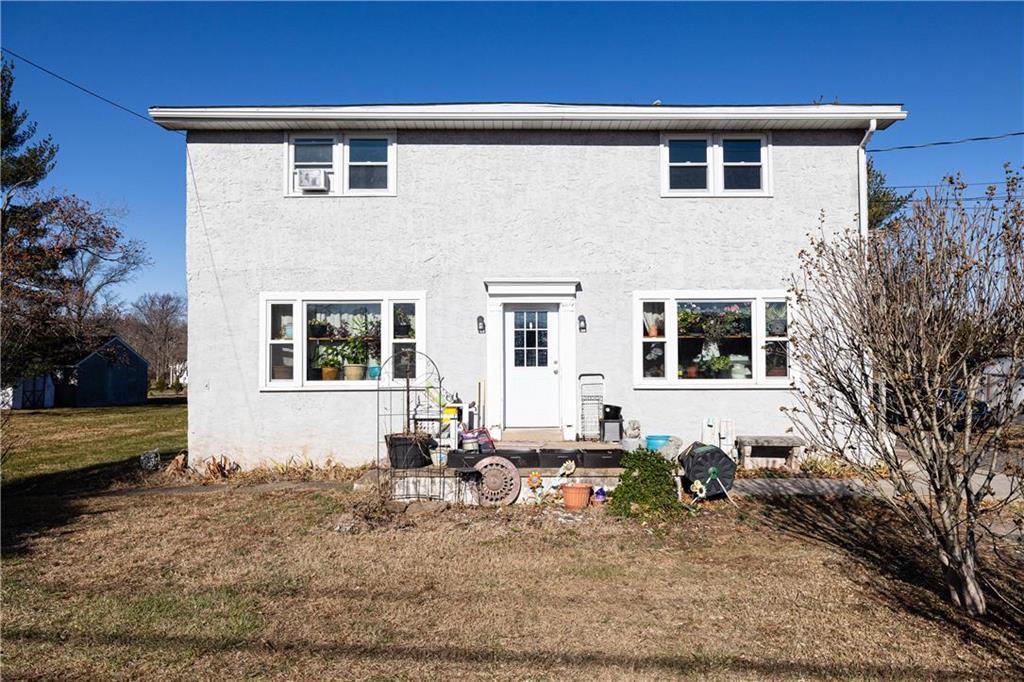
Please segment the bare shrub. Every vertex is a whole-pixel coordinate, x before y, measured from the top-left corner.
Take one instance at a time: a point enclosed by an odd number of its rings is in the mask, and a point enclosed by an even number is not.
[[[1004,198],[991,186],[985,201],[976,204],[964,197],[965,184],[948,177],[944,187],[868,236],[852,230],[828,236],[822,228],[801,257],[801,271],[791,279],[797,314],[793,329],[794,359],[802,377],[796,386],[798,405],[791,412],[797,430],[819,448],[842,454],[865,474],[880,462],[882,475],[892,487],[890,501],[934,551],[952,601],[971,615],[985,614],[986,606],[977,558],[979,540],[997,537],[989,521],[1020,497],[1020,456],[1000,447],[1006,429],[1022,411],[1011,390],[996,391],[985,413],[979,401],[989,367],[998,362],[1008,377],[1020,377],[1024,366],[1024,210],[1020,196],[1021,175],[1007,167]]]

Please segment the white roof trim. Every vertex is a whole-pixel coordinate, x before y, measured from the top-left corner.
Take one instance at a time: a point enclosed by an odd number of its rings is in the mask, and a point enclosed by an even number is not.
[[[675,129],[752,127],[759,128],[865,128],[871,119],[877,119],[879,129],[906,118],[907,114],[899,104],[844,105],[840,104],[728,106],[645,106],[494,103],[480,104],[209,107],[153,107],[148,111],[155,122],[168,129],[297,129],[317,127],[384,128],[525,128],[618,129]]]
[[[575,278],[504,278],[502,279],[492,279],[484,281],[485,288],[489,296],[504,296],[515,295],[574,296],[580,285],[579,279]]]

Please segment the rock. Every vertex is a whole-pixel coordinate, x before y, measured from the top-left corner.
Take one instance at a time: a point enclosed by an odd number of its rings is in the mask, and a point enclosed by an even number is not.
[[[161,464],[161,457],[159,451],[155,450],[151,450],[143,453],[140,457],[140,464],[142,469],[148,471],[154,471],[160,468]]]
[[[409,506],[409,501],[401,500],[388,500],[384,505],[387,512],[394,514],[400,514],[405,512]]]
[[[382,472],[378,469],[369,469],[358,479],[353,483],[353,490],[357,492],[365,490],[374,489],[379,485],[381,474]]]
[[[344,521],[339,523],[334,526],[333,531],[341,533],[352,533],[354,530],[356,525],[355,521],[348,520],[350,521]]]
[[[436,513],[444,512],[449,506],[447,502],[439,500],[416,500],[409,503],[406,509],[406,514],[411,515],[418,515]]]

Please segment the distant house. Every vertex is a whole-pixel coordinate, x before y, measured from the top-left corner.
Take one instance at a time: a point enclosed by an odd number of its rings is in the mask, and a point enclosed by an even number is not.
[[[55,372],[55,404],[59,406],[76,407],[89,407],[142,404],[147,401],[148,378],[148,362],[119,336],[111,336],[102,341],[95,349],[87,353],[78,361]]]

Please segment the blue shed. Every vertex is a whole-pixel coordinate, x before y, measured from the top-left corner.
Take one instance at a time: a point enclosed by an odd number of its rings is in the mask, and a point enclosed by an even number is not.
[[[95,349],[65,370],[57,383],[56,404],[60,406],[79,407],[90,407],[143,404],[147,401],[148,381],[148,362],[118,335],[107,338]]]

